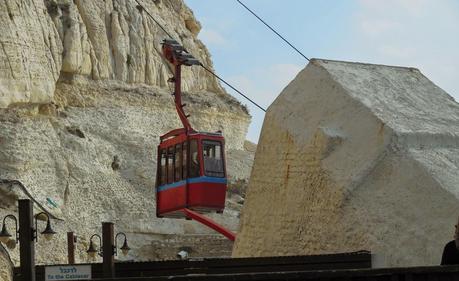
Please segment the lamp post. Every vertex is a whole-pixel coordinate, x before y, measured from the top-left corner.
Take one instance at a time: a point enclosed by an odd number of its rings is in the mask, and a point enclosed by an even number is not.
[[[114,255],[117,255],[118,248],[117,245],[117,240],[120,235],[124,236],[124,240],[123,244],[120,249],[123,255],[127,255],[130,249],[127,242],[127,238],[126,233],[120,232],[114,235],[114,224],[110,222],[102,222],[102,238],[97,234],[93,234],[90,239],[90,244],[88,250],[86,251],[90,257],[94,258],[98,252],[92,241],[94,237],[98,237],[101,244],[102,251],[98,253],[103,256],[103,273],[104,278],[111,278],[115,277]]]
[[[15,229],[16,239],[14,240],[15,244],[19,243],[19,239],[20,233],[18,230],[18,221],[17,219],[14,215],[10,214],[6,216],[5,216],[3,220],[2,228],[0,232],[0,241],[8,246],[12,245],[9,243],[12,239],[11,238],[12,236],[8,230],[6,224],[6,219],[8,218],[12,219],[15,223]],[[52,229],[50,221],[49,216],[47,213],[43,212],[38,214],[35,217],[35,229],[33,229],[33,239],[38,242],[37,228],[38,230],[37,225],[38,218],[41,214],[42,215],[46,216],[47,220],[47,224],[45,230],[40,233],[44,236],[47,241],[51,240],[53,236],[53,235],[57,233]]]
[[[102,222],[102,232],[103,242],[102,246],[103,252],[103,272],[105,278],[111,278],[115,277],[114,254],[115,249],[114,240],[114,224],[110,222]]]
[[[68,259],[68,263],[71,264],[75,264],[75,244],[77,241],[77,236],[73,233],[75,232],[67,232],[67,241]]]
[[[19,231],[20,253],[20,269],[22,277],[22,280],[36,281],[35,270],[35,253],[33,219],[33,203],[29,200],[25,199],[23,200],[19,200],[18,204],[19,220]]]
[[[9,248],[14,248],[15,244],[19,242],[20,248],[20,271],[22,280],[32,281],[36,281],[35,272],[35,242],[38,241],[37,228],[37,220],[39,216],[46,216],[47,224],[45,230],[40,233],[44,235],[45,239],[50,240],[56,232],[52,229],[49,216],[48,214],[44,212],[40,213],[35,216],[35,229],[34,227],[33,204],[31,200],[27,199],[20,199],[18,202],[18,219],[12,214],[5,216],[0,234],[0,240],[2,243],[6,243]],[[16,229],[15,228],[16,239],[15,243],[10,243],[12,235],[9,232],[6,225],[6,219],[9,218],[14,220]]]

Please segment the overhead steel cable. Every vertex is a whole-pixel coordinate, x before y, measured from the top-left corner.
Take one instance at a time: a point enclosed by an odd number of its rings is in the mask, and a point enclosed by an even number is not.
[[[147,13],[154,22],[168,35],[170,39],[174,39],[173,38],[161,24],[150,14],[138,0],[135,0],[135,1],[142,9],[143,10]]]
[[[209,68],[205,66],[200,62],[199,65],[208,72],[220,81],[242,96],[257,107],[266,113],[266,109],[265,109],[259,105],[236,88],[227,82],[216,74]],[[165,32],[170,39],[174,39],[175,40],[167,31],[145,8],[138,0],[134,0],[142,10],[144,10],[151,19]],[[190,53],[186,50],[185,48],[185,52]]]
[[[311,60],[307,57],[292,44],[280,34],[273,28],[260,17],[248,7],[241,1],[239,0],[235,0],[253,15],[267,27],[272,31],[286,43],[292,48],[299,54],[308,61],[310,61]]]
[[[138,9],[141,13],[141,10],[145,11],[147,14],[160,28],[170,39],[174,39],[173,38],[163,26],[150,14],[148,10],[146,10],[144,6],[137,0],[134,0],[137,4],[140,9]],[[167,67],[167,70],[172,74],[170,75],[174,75],[174,73],[170,67]],[[168,87],[170,88],[169,84],[167,82]]]
[[[266,109],[265,109],[252,100],[234,87],[216,74],[214,73],[209,69],[202,64],[200,64],[200,66],[210,73],[222,82],[228,86],[239,94],[245,98],[261,110],[265,112],[266,112]]]

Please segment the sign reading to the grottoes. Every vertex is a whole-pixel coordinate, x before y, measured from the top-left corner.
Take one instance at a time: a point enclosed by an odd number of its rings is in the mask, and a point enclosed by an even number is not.
[[[91,279],[91,265],[63,265],[61,266],[45,266],[45,281],[60,280],[80,280]]]

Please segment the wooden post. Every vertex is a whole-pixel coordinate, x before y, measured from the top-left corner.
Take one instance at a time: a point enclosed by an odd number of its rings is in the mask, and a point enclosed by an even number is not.
[[[35,243],[34,239],[35,233],[33,219],[33,204],[31,200],[25,199],[21,199],[18,201],[19,215],[19,234],[20,256],[20,267],[21,277],[22,281],[36,281],[35,270]]]
[[[102,222],[102,237],[103,243],[102,247],[103,251],[103,268],[104,278],[111,278],[115,277],[114,256],[114,247],[115,249],[114,240],[114,224],[110,222]]]
[[[75,264],[75,247],[76,237],[73,232],[67,232],[68,253],[68,264]]]

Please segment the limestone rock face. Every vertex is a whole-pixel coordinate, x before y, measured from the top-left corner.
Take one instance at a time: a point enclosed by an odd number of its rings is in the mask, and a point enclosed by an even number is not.
[[[47,103],[52,100],[55,83],[59,76],[63,47],[56,28],[46,10],[45,1],[1,1],[0,7],[0,109],[16,103]]]
[[[256,154],[247,196],[242,212],[241,225],[233,253],[235,257],[248,256],[314,254],[364,250],[369,250],[376,254],[381,265],[390,266],[428,265],[439,264],[443,247],[452,238],[455,220],[459,212],[459,106],[450,96],[420,73],[418,69],[322,60],[313,60],[283,91],[267,111]]]
[[[0,2],[0,28],[2,36],[0,38],[0,109],[19,103],[36,103],[41,104],[53,101],[55,85],[60,75],[84,75],[94,79],[114,79],[130,83],[141,83],[165,87],[169,77],[168,68],[161,56],[160,41],[167,37],[135,1],[113,0],[107,1],[71,0],[32,0],[24,2],[14,0]],[[196,37],[200,29],[200,24],[181,0],[168,1],[143,1],[143,5],[168,31],[175,38],[179,39],[188,50],[205,65],[211,66],[210,56],[206,48]],[[184,90],[204,90],[220,93],[224,93],[216,80],[199,67],[187,68],[184,72]]]
[[[37,245],[37,263],[66,263],[66,231],[74,231],[78,237],[76,259],[80,262],[86,261],[86,251],[91,234],[101,233],[101,221],[115,222],[116,230],[127,233],[131,250],[129,257],[116,257],[120,259],[148,260],[159,256],[146,250],[153,241],[164,239],[165,235],[214,234],[196,222],[156,218],[154,185],[156,170],[156,151],[160,135],[182,126],[177,116],[167,81],[171,75],[170,68],[161,55],[161,41],[167,36],[133,0],[44,0],[8,0],[0,3],[0,122],[0,179],[20,180],[28,193],[54,215],[65,221],[55,221],[56,238],[50,242],[40,239]],[[221,130],[225,136],[229,162],[243,154],[245,138],[250,118],[246,108],[225,92],[214,77],[201,68],[196,66],[183,68],[183,83],[185,108],[195,129],[213,132]],[[141,1],[147,10],[191,53],[205,65],[213,67],[206,47],[196,38],[201,26],[181,0]],[[0,218],[9,213],[17,214],[16,199],[27,197],[23,190],[14,185],[0,184]],[[229,179],[246,178],[251,162],[250,156],[238,165],[231,165],[228,170]],[[239,212],[229,209],[222,215],[216,215],[215,219],[233,230],[237,229]],[[18,263],[18,250],[12,250],[11,255],[14,262]],[[39,223],[39,230],[43,230],[45,223]]]
[[[13,265],[8,254],[8,253],[5,248],[1,245],[0,246],[0,280],[3,281],[12,281],[13,279]]]

